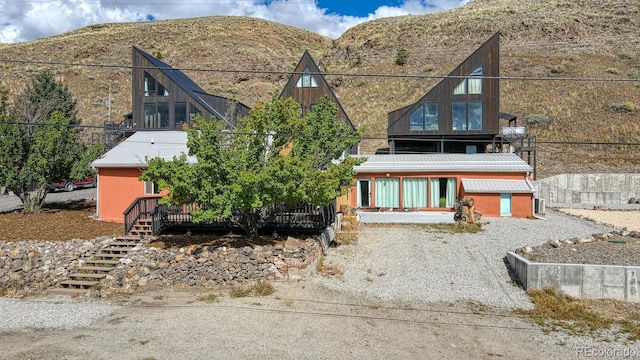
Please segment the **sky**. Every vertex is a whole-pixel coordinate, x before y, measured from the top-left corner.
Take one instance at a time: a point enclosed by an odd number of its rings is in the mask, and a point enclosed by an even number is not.
[[[389,1],[367,0],[123,0],[0,0],[0,43],[16,43],[59,34],[94,24],[120,22],[137,22],[218,15],[244,16],[260,18],[302,28],[334,39],[340,37],[347,29],[365,21],[386,17],[425,13],[450,9],[464,4],[471,0],[411,0]]]

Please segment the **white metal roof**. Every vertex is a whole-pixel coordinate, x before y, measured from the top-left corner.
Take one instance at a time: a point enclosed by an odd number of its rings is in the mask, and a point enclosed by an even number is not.
[[[533,168],[515,154],[511,153],[452,154],[436,153],[430,153],[428,154],[394,154],[359,156],[367,158],[367,161],[362,164],[355,167],[357,173],[414,172],[532,172]]]
[[[465,193],[534,193],[535,191],[531,183],[525,180],[508,180],[486,179],[465,179],[461,179]]]
[[[187,132],[181,131],[138,131],[109,151],[91,163],[91,166],[95,168],[114,167],[148,167],[146,159],[158,157],[167,160],[171,160],[174,156],[178,156],[183,153],[188,155],[187,140]],[[189,156],[188,163],[196,163],[195,157]]]

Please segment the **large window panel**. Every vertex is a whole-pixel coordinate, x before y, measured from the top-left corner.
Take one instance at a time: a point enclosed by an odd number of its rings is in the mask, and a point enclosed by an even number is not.
[[[467,130],[467,102],[454,102],[452,105],[452,130]]]
[[[428,185],[428,178],[403,178],[403,208],[428,208],[428,199],[427,195]]]
[[[157,117],[157,104],[155,103],[148,103],[144,104],[144,128],[157,128],[158,126],[158,122],[156,121]]]
[[[482,130],[482,102],[468,102],[468,130]]]
[[[183,125],[188,123],[187,122],[187,109],[186,102],[178,102],[174,103],[174,110],[175,128],[178,129],[182,129]]]
[[[170,124],[169,113],[169,103],[167,102],[159,102],[157,105],[157,110],[158,114],[157,115],[158,127],[161,128],[168,128]]]
[[[400,191],[399,186],[399,178],[375,178],[375,206],[382,208],[398,208],[399,206]]]
[[[438,111],[438,103],[424,103],[424,124],[425,130],[438,130],[438,126],[439,122],[438,120],[439,116]]]
[[[410,115],[410,130],[413,131],[423,131],[424,129],[423,107],[424,106],[420,106],[419,108]]]
[[[430,196],[430,200],[429,205],[433,208],[452,208],[454,205],[456,197],[456,178],[431,178],[429,184]]]

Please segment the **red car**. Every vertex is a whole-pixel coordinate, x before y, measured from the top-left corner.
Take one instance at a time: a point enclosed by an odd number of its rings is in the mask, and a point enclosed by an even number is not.
[[[66,180],[68,181],[56,182],[52,183],[48,186],[50,191],[54,191],[63,189],[65,191],[72,191],[79,188],[96,187],[96,181],[93,176],[89,175],[84,179]]]

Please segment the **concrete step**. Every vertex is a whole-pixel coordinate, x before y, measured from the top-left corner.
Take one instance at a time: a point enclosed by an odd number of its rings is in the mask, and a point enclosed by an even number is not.
[[[57,284],[60,285],[60,286],[70,288],[87,289],[94,286],[99,284],[99,282],[97,281],[74,280],[73,280],[65,280]]]
[[[47,290],[47,294],[52,295],[57,295],[76,296],[84,296],[86,295],[88,290],[86,289],[70,288],[51,288]]]
[[[112,265],[114,266],[119,264],[119,261],[117,260],[88,260],[84,262],[88,265],[94,264],[105,265]]]
[[[78,268],[77,271],[89,273],[96,273],[107,272],[107,273],[113,270],[115,268],[113,267],[109,267],[91,266],[85,266]]]
[[[73,273],[68,276],[69,279],[78,280],[83,279],[89,281],[90,279],[99,280],[107,276],[103,273]]]

